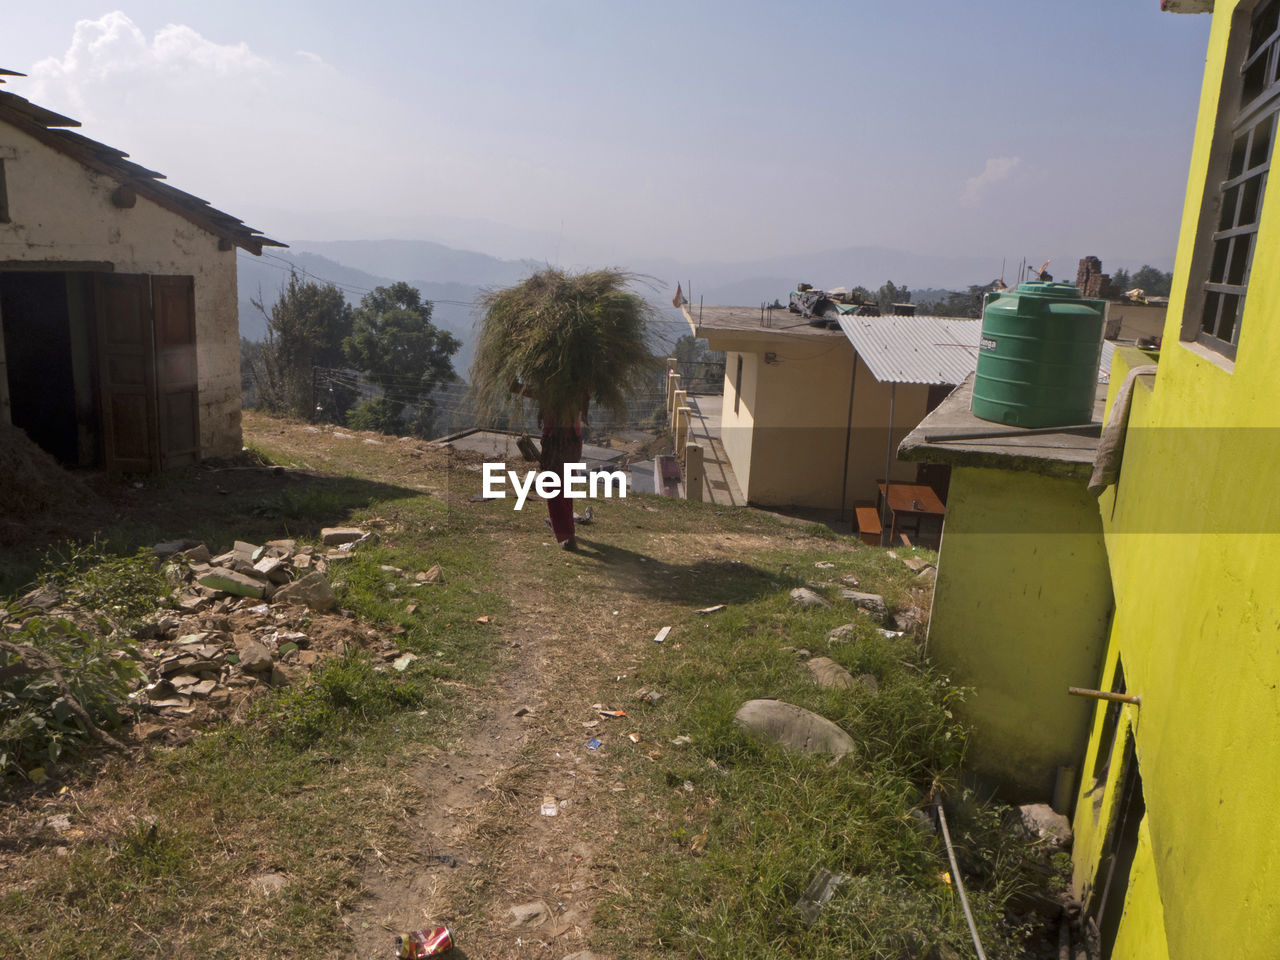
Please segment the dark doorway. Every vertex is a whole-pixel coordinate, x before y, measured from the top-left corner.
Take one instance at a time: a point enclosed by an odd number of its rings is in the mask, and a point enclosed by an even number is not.
[[[1139,827],[1145,815],[1145,802],[1133,738],[1129,736],[1126,743],[1123,770],[1117,797],[1118,808],[1110,827],[1099,871],[1100,887],[1095,887],[1091,905],[1091,912],[1099,930],[1101,960],[1109,960],[1117,937],[1137,848]]]
[[[89,325],[72,321],[73,301],[78,299],[73,274],[54,272],[0,272],[0,321],[2,325],[12,423],[28,434],[31,440],[67,466],[83,466],[86,453],[92,464],[94,450],[82,451],[82,427],[93,433],[92,373],[88,361],[91,350]],[[82,424],[81,412],[88,408],[90,421]]]

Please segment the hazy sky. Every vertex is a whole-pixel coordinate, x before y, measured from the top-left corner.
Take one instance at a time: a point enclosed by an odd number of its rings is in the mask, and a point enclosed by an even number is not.
[[[137,0],[120,8],[75,1],[9,5],[0,17],[0,65],[27,73],[4,88],[83,121],[82,133],[122,149],[175,184],[280,239],[409,237],[568,264],[626,263],[628,256],[730,261],[872,243],[935,254],[1082,256],[1172,258],[1184,188],[1210,17],[1160,13],[1158,0],[844,0],[840,2],[613,2],[609,0],[421,2]]]

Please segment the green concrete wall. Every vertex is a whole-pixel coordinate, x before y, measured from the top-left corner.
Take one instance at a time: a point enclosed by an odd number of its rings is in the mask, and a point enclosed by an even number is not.
[[[998,785],[1008,799],[1019,802],[1050,801],[1058,765],[1079,766],[1093,709],[1090,703],[1067,695],[1067,686],[1091,686],[1098,675],[1112,604],[1101,525],[1095,500],[1087,494],[1084,482],[987,468],[954,467],[928,640],[928,654],[958,684],[975,688],[962,710],[962,718],[973,727],[966,764]]]

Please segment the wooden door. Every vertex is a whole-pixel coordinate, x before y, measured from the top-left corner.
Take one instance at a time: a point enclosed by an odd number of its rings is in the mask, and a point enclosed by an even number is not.
[[[164,470],[198,463],[200,447],[197,361],[193,278],[189,276],[152,277],[152,297],[155,326],[157,405],[159,436],[160,468]]]
[[[104,465],[111,473],[153,473],[159,469],[159,449],[156,418],[155,350],[151,304],[150,278],[146,275],[98,274],[95,278],[95,293]]]

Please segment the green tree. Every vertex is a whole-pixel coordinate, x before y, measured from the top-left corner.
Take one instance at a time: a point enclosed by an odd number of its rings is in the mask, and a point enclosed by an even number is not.
[[[900,287],[890,281],[881,286],[873,298],[878,304],[882,313],[889,316],[893,313],[892,304],[897,303],[911,303],[911,292],[905,285]]]
[[[342,342],[352,330],[352,309],[336,286],[298,280],[297,273],[291,273],[288,282],[269,311],[260,300],[250,301],[267,319],[266,337],[259,350],[242,351],[242,362],[249,363],[259,402],[267,409],[307,419],[312,415],[313,366],[334,367],[343,364]]]
[[[1168,296],[1171,290],[1172,280],[1172,273],[1165,273],[1149,265],[1145,265],[1134,273],[1131,281],[1132,287],[1143,289],[1145,296]]]
[[[1133,288],[1132,280],[1128,271],[1123,269],[1117,269],[1111,276],[1108,290],[1106,291],[1107,295],[1117,297],[1121,296],[1128,290]]]
[[[852,288],[850,292],[850,300],[856,304],[861,304],[876,301],[876,295],[866,287],[859,285]]]
[[[343,341],[342,348],[348,362],[383,391],[383,395],[360,405],[350,415],[350,424],[389,433],[397,433],[406,405],[418,408],[413,418],[420,435],[429,435],[433,405],[430,396],[437,386],[458,380],[450,359],[462,345],[455,336],[431,324],[432,304],[423,300],[419,291],[405,282],[397,282],[388,287],[379,287],[364,296],[354,314],[351,334]]]
[[[548,267],[511,288],[486,293],[478,300],[482,313],[477,351],[472,368],[472,388],[479,410],[490,415],[520,404],[522,394],[512,393],[518,385],[535,404],[543,421],[558,426],[571,425],[591,400],[616,414],[625,415],[627,396],[644,387],[645,378],[656,369],[646,342],[646,328],[655,311],[643,298],[628,289],[635,276],[614,268],[575,274]]]

